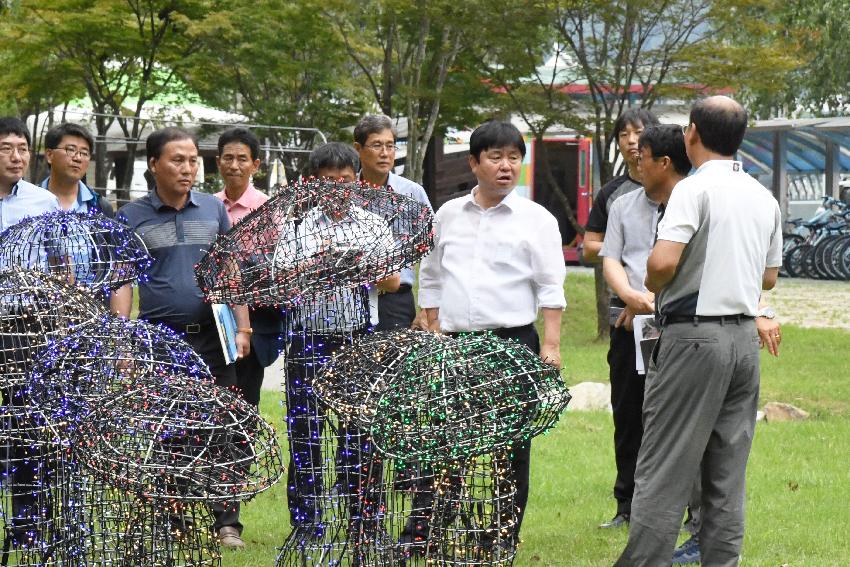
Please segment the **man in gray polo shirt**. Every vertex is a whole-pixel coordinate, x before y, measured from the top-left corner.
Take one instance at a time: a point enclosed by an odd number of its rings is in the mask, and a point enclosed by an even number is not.
[[[676,185],[658,229],[658,240],[647,262],[646,288],[655,292],[662,333],[651,358],[644,399],[644,433],[636,470],[629,541],[616,566],[627,567],[670,565],[683,513],[697,475],[702,472],[702,524],[699,535],[703,566],[737,566],[743,537],[746,465],[754,433],[759,387],[759,338],[755,324],[761,290],[774,287],[782,259],[781,219],[778,204],[771,194],[750,176],[733,157],[743,139],[747,122],[746,110],[730,98],[719,96],[702,99],[693,105],[685,138],[687,153],[697,172]]]
[[[640,137],[640,152],[637,158],[644,186],[642,190],[631,191],[621,196],[610,206],[604,242],[600,254],[603,258],[603,274],[613,294],[611,300],[625,307],[611,329],[608,362],[611,369],[612,407],[613,411],[615,455],[617,470],[615,494],[618,498],[618,513],[629,515],[634,487],[634,473],[643,432],[642,415],[645,376],[636,371],[636,353],[632,322],[635,315],[654,313],[654,294],[645,288],[646,262],[655,240],[656,227],[659,217],[659,206],[666,203],[676,183],[686,177],[691,168],[684,146],[681,128],[675,125],[647,126]]]
[[[181,334],[208,366],[218,386],[236,388],[235,364],[226,363],[214,321],[211,307],[205,300],[194,276],[194,268],[218,235],[226,232],[230,225],[224,204],[214,196],[192,190],[198,168],[198,148],[194,137],[186,131],[176,128],[167,128],[151,133],[146,142],[148,167],[157,185],[149,194],[122,207],[116,219],[132,228],[144,241],[154,261],[145,281],[139,282],[139,318],[164,325]],[[216,517],[214,528],[225,547],[243,547],[240,537],[242,526],[238,520],[238,503],[211,506]],[[251,331],[247,306],[232,305],[238,328],[236,340],[239,359],[249,354]],[[128,285],[115,292],[111,299],[112,310],[122,317],[129,317],[132,303],[132,287]]]

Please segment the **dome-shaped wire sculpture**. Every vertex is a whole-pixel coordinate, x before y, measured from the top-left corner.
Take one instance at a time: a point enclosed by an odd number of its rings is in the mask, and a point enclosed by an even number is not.
[[[141,320],[128,320],[105,314],[94,320],[80,325],[73,334],[56,339],[50,339],[34,362],[28,389],[30,401],[47,414],[59,431],[74,430],[102,400],[144,387],[156,388],[173,380],[203,381],[212,385],[213,378],[200,356],[172,330],[162,325],[154,325]]]
[[[430,250],[433,243],[432,212],[427,206],[387,189],[360,182],[351,183],[311,178],[282,187],[279,192],[225,235],[219,237],[195,269],[198,285],[211,302],[263,305],[286,304],[302,296],[324,292],[334,287],[352,288],[382,280],[412,264]]]
[[[176,379],[157,385],[150,384],[101,402],[80,425],[73,443],[76,448],[78,460],[91,474],[112,486],[152,499],[208,502],[246,500],[265,490],[278,481],[283,471],[281,452],[273,428],[258,415],[257,410],[231,392],[212,384],[196,381],[187,376],[185,380]]]
[[[142,240],[128,227],[99,213],[64,212],[60,211],[27,218],[0,233],[0,267],[7,268],[13,266],[56,274],[79,285],[105,292],[117,289],[125,284],[137,281],[153,263]]]
[[[519,343],[500,339],[493,334],[469,334],[452,337],[406,330],[387,334],[371,335],[341,349],[319,375],[314,386],[321,399],[336,411],[369,432],[377,450],[386,455],[401,459],[447,460],[489,453],[540,434],[553,426],[569,402],[570,396],[557,370],[541,361],[538,355]]]
[[[78,327],[97,318],[104,313],[104,309],[87,290],[70,284],[56,276],[36,271],[15,268],[0,272],[0,389],[19,386],[26,382],[33,367],[33,358],[50,340],[75,334]]]

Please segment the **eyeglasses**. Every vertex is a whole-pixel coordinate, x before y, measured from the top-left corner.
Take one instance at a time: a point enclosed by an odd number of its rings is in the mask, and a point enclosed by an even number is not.
[[[0,155],[7,156],[11,156],[16,150],[20,156],[27,156],[30,152],[30,151],[27,145],[14,146],[10,144],[0,145]]]
[[[61,150],[66,153],[69,158],[73,159],[77,157],[84,160],[88,159],[92,156],[89,151],[84,149],[80,149],[75,146],[67,146],[54,148],[57,150]]]
[[[390,153],[399,150],[398,146],[393,143],[388,143],[384,144],[378,143],[374,143],[363,146],[376,153],[380,153],[383,148],[388,153]]]

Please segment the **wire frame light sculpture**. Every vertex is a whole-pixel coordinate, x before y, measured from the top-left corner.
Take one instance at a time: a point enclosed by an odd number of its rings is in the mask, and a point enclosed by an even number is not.
[[[290,303],[300,297],[324,293],[333,288],[354,288],[385,279],[421,258],[433,246],[432,213],[427,206],[391,190],[361,182],[350,183],[310,178],[282,187],[279,192],[225,235],[219,237],[196,268],[197,284],[211,302],[259,305],[278,305]]]
[[[79,285],[105,293],[138,280],[153,263],[142,240],[128,227],[97,212],[88,213],[60,211],[27,218],[0,233],[0,267],[7,268],[14,266],[52,273]]]
[[[392,542],[392,547],[379,549],[377,555],[407,566],[421,565],[468,566],[507,566],[512,564],[516,551],[514,528],[517,522],[516,487],[510,476],[511,465],[506,453],[496,452],[462,460],[455,460],[435,465],[420,465],[418,477],[409,484],[399,482],[398,474],[394,484],[387,484],[387,510],[385,524],[394,536],[383,540]]]
[[[431,460],[442,461],[467,458],[505,448],[539,434],[554,426],[571,398],[556,369],[544,363],[524,345],[488,334],[467,334],[454,337],[406,330],[368,336],[341,350],[319,375],[314,386],[324,402],[369,433],[377,449],[385,455],[405,460]]]
[[[67,441],[81,422],[86,420],[90,411],[104,400],[144,387],[155,388],[174,381],[184,381],[213,383],[213,378],[201,357],[171,329],[161,325],[154,325],[141,320],[129,320],[105,314],[78,326],[73,334],[49,339],[35,361],[27,389],[32,403],[46,413]]]
[[[104,312],[103,307],[94,300],[86,290],[74,286],[55,276],[35,271],[15,268],[0,272],[0,389],[19,386],[25,383],[32,369],[32,359],[47,343],[49,339],[74,334],[77,327],[98,317]]]
[[[298,298],[297,302],[285,308],[287,348],[284,352],[287,437],[290,450],[287,485],[289,516],[292,531],[282,546],[276,564],[282,566],[372,564],[375,552],[374,540],[379,534],[373,521],[380,513],[382,503],[376,490],[381,488],[382,460],[374,452],[366,434],[328,410],[319,400],[311,386],[317,374],[337,350],[368,331],[370,324],[368,291],[361,287],[356,289],[338,288],[323,294],[314,294]]]
[[[100,402],[80,425],[74,441],[78,462],[99,481],[149,500],[215,502],[247,500],[270,487],[283,475],[282,456],[273,428],[246,402],[230,391],[212,384],[193,380],[189,376],[157,385],[141,383],[139,388]]]
[[[2,546],[0,563],[4,565],[82,565],[82,542],[84,535],[84,525],[81,506],[84,490],[70,463],[68,446],[62,444],[43,413],[18,402],[17,404],[0,406],[0,520],[2,524]]]

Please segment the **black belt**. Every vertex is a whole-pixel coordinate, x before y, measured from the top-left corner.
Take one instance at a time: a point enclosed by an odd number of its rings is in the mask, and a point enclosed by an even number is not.
[[[169,328],[178,333],[191,334],[197,334],[215,328],[214,322],[209,322],[186,324],[180,324],[162,320],[150,320],[147,322],[154,324],[160,324]]]
[[[407,284],[403,283],[404,284],[400,284],[398,289],[394,292],[384,292],[384,294],[401,294],[409,292],[413,289],[412,288],[411,284]]]
[[[702,323],[718,323],[722,325],[728,323],[741,324],[742,321],[753,320],[753,316],[741,314],[734,315],[712,316],[686,315],[659,315],[658,320],[660,325],[665,326],[670,324],[683,323],[691,323],[696,326]]]

